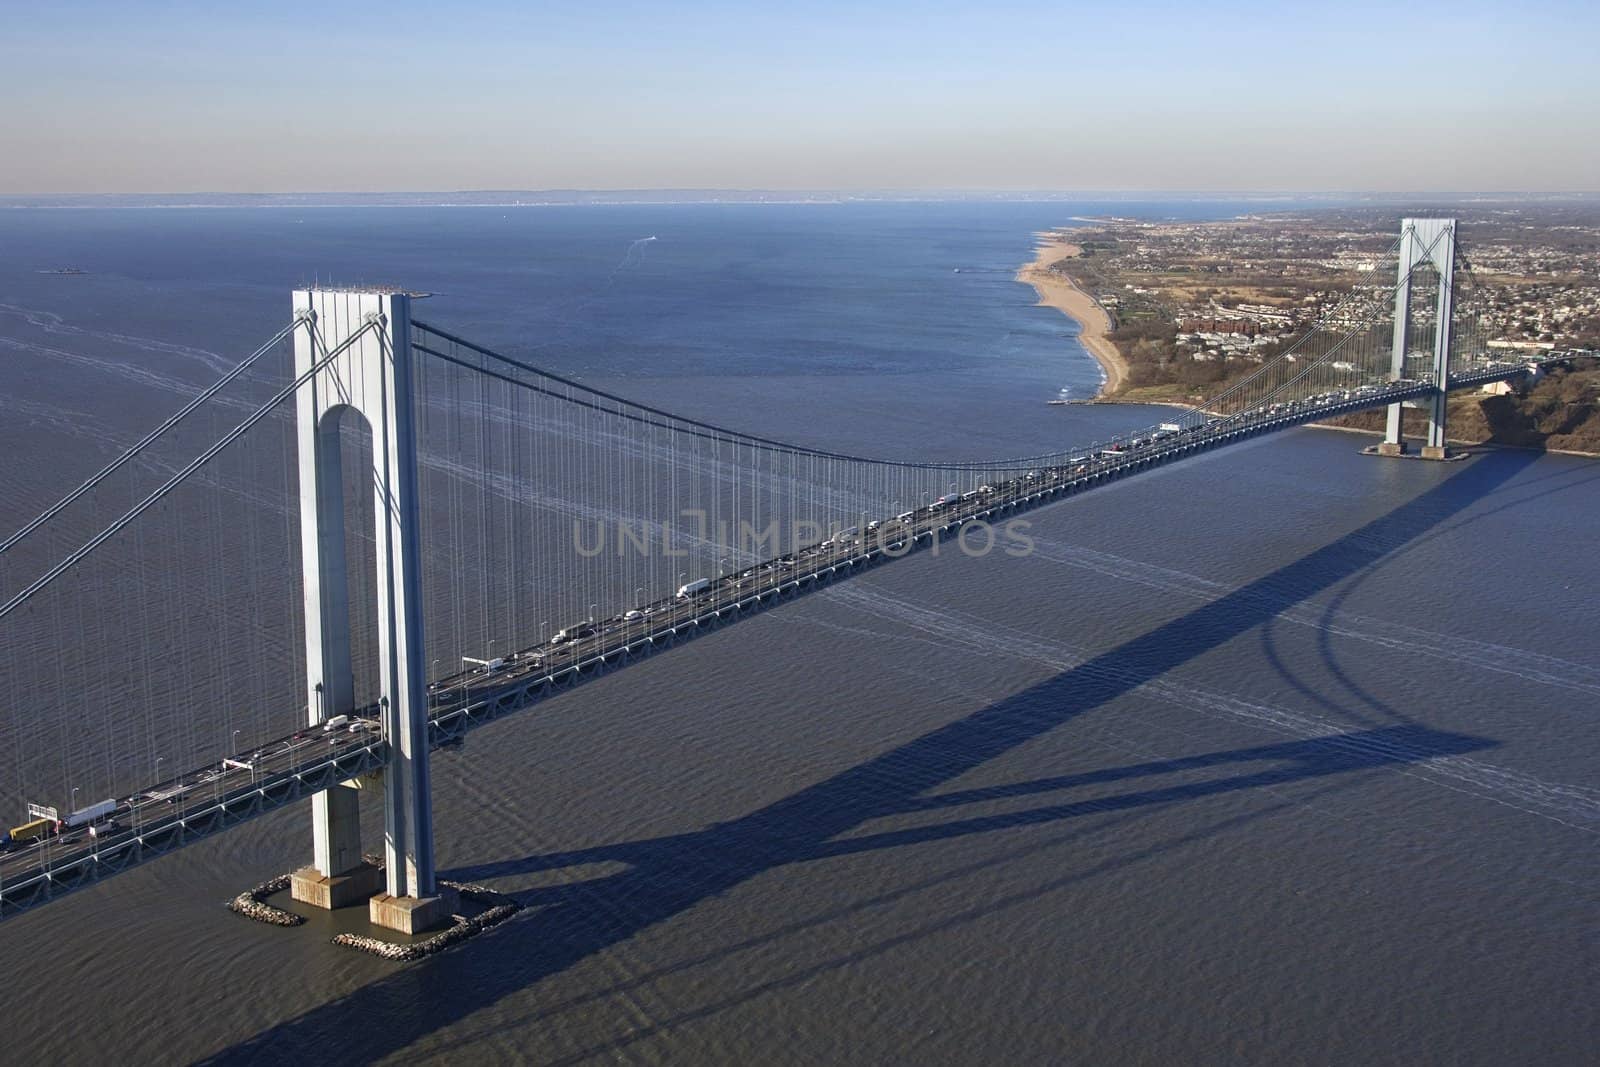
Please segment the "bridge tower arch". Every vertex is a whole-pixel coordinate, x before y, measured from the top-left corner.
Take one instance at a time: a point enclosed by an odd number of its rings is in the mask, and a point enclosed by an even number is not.
[[[1415,403],[1428,411],[1428,426],[1423,458],[1445,459],[1445,447],[1453,300],[1453,272],[1456,249],[1456,220],[1441,218],[1408,218],[1402,220],[1392,348],[1391,381],[1405,376],[1412,298],[1412,280],[1416,267],[1431,266],[1439,273],[1434,344],[1429,378],[1436,389],[1430,397]],[[1402,401],[1388,406],[1385,437],[1379,452],[1396,456],[1406,450],[1402,430]]]
[[[410,333],[410,299],[402,293],[310,289],[293,292],[294,310],[313,314],[312,328],[296,333],[295,366],[297,377],[326,361],[298,392],[296,410],[309,720],[313,727],[355,710],[345,546],[346,529],[340,433],[340,417],[360,416],[371,430],[378,639],[378,716],[388,755],[383,777],[385,824],[385,892],[377,893],[380,874],[361,859],[358,790],[348,783],[318,793],[313,799],[314,866],[295,873],[294,897],[332,908],[368,897],[374,923],[411,932],[434,924],[453,911],[453,902],[440,895],[434,867],[420,564],[420,521]]]

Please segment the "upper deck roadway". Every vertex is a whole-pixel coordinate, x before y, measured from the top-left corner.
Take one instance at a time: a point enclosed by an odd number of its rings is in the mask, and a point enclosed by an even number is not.
[[[1007,517],[1136,473],[1272,431],[1431,394],[1430,384],[1404,380],[1216,417],[1181,431],[1158,432],[1124,441],[1119,452],[1086,455],[1002,481],[949,506],[929,505],[909,513],[905,522],[884,515],[876,529],[830,540],[719,577],[697,597],[665,599],[584,627],[595,631],[578,639],[529,647],[506,657],[501,668],[458,673],[430,684],[430,741],[434,747],[457,743],[468,730],[681,641],[810,591],[835,578],[852,575],[955,534],[965,522]],[[375,772],[386,765],[385,743],[371,718],[352,716],[351,724],[331,731],[311,726],[118,799],[114,822],[96,829],[80,828],[12,848],[0,857],[0,919],[351,778]],[[1451,378],[1451,390],[1514,378],[1531,367],[1527,361],[1486,363]],[[1552,354],[1537,364],[1561,362],[1568,354]]]

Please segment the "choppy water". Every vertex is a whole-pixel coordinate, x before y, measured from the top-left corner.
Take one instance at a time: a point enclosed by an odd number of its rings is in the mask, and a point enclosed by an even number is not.
[[[1031,557],[916,557],[725,631],[483,730],[435,763],[439,857],[448,876],[491,883],[530,906],[495,932],[421,965],[394,966],[230,916],[219,903],[243,886],[305,860],[304,813],[281,813],[0,926],[10,1056],[20,1062],[247,1060],[549,1062],[1586,1062],[1595,1048],[1599,662],[1591,623],[1600,468],[1585,460],[1496,451],[1461,464],[1381,463],[1358,456],[1360,437],[1305,429],[1185,463],[1036,513]],[[1071,327],[1009,279],[1037,230],[1079,209],[924,205],[437,211],[8,213],[0,216],[6,526],[174,403],[161,378],[195,380],[272,331],[288,309],[286,287],[316,269],[436,290],[426,318],[694,415],[760,410],[752,429],[877,452],[945,448],[956,432],[973,455],[1076,440],[1141,413],[1042,405],[1061,386],[1091,391],[1099,373],[1070,342]],[[64,264],[96,272],[76,278],[31,273]],[[1225,214],[1227,206],[1145,208]]]

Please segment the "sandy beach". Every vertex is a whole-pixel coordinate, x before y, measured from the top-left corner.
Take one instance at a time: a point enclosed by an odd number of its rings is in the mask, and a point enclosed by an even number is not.
[[[1108,337],[1111,327],[1108,315],[1097,303],[1064,276],[1049,269],[1054,264],[1080,254],[1081,249],[1060,233],[1046,232],[1038,235],[1040,243],[1035,258],[1019,270],[1016,280],[1032,285],[1038,294],[1040,305],[1053,307],[1074,319],[1080,326],[1080,341],[1102,368],[1105,378],[1099,395],[1115,393],[1127,379],[1128,365]]]

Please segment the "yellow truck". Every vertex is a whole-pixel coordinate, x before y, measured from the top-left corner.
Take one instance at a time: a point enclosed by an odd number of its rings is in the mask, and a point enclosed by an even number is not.
[[[37,819],[13,828],[10,832],[11,841],[15,844],[24,844],[43,838],[49,831],[53,824],[49,819]]]

